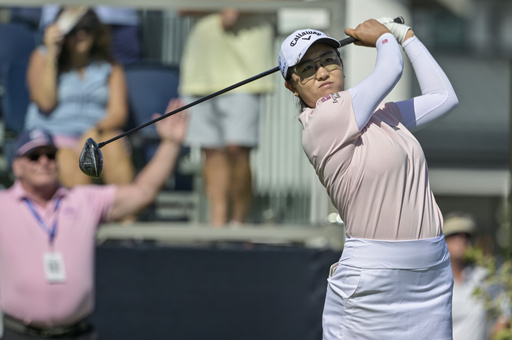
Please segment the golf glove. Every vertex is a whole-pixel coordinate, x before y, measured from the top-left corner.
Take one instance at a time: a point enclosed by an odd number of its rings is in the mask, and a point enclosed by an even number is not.
[[[408,31],[411,27],[407,25],[403,24],[395,23],[392,18],[388,17],[383,17],[376,20],[388,28],[395,37],[400,44],[402,44]]]

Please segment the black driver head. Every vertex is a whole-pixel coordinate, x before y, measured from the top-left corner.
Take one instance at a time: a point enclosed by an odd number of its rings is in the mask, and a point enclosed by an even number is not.
[[[103,168],[103,156],[99,146],[92,138],[88,138],[85,143],[79,158],[79,166],[82,172],[88,176],[95,178],[99,178],[101,176]]]

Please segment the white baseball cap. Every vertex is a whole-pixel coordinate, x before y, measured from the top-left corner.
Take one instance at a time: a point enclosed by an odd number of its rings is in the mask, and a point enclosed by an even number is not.
[[[282,76],[286,79],[289,68],[295,66],[302,58],[311,46],[316,43],[323,43],[336,48],[342,47],[340,43],[337,39],[328,36],[323,32],[313,29],[302,29],[296,31],[291,34],[283,41],[279,54],[279,59],[278,61]]]

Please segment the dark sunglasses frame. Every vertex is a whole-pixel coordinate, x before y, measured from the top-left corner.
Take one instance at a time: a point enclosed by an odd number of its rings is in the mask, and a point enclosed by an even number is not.
[[[50,160],[55,160],[57,151],[36,151],[26,155],[24,156],[30,160],[30,161],[34,162],[38,161],[40,157],[44,155],[45,156]]]

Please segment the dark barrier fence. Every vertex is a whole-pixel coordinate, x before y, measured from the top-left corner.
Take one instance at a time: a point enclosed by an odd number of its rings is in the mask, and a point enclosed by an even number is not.
[[[97,248],[96,268],[97,274],[96,310],[92,318],[101,339],[114,340],[146,339],[209,340],[321,340],[321,319],[329,266],[338,260],[341,251],[325,249],[311,249],[300,247],[257,246],[249,244],[226,244],[213,247],[171,247],[143,244],[103,244]]]

